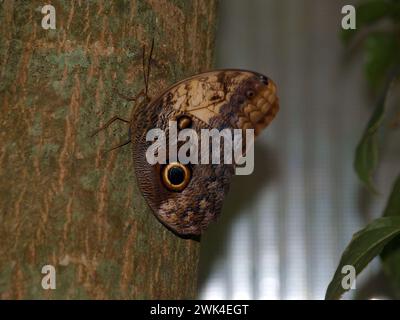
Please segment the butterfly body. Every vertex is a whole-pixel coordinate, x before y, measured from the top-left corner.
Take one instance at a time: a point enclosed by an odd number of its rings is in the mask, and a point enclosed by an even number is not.
[[[147,105],[133,109],[130,122],[130,132],[133,149],[133,162],[139,188],[156,217],[170,229],[180,235],[199,235],[208,227],[209,223],[217,218],[222,209],[223,200],[229,189],[229,185],[235,169],[235,164],[185,164],[173,163],[166,166],[162,164],[150,164],[145,154],[152,142],[145,139],[149,129],[158,128],[168,133],[170,121],[177,121],[180,127],[193,129],[200,137],[202,129],[254,129],[256,136],[272,121],[278,111],[279,107],[275,84],[264,76],[254,72],[239,70],[219,70],[201,74],[188,78],[169,87]],[[174,179],[187,179],[176,186],[184,186],[174,188]]]

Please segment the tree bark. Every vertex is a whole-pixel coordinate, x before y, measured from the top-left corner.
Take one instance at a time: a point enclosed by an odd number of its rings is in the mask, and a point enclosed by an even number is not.
[[[212,65],[216,9],[215,0],[79,1],[50,1],[56,10],[56,30],[43,30],[41,8],[47,1],[16,1],[6,0],[1,2],[0,18],[0,299],[39,299],[45,298],[72,299],[176,299],[195,298],[199,249],[199,242],[179,238],[160,224],[150,211],[137,188],[131,160],[131,146],[127,146],[102,156],[102,151],[127,138],[127,127],[123,124],[115,124],[95,138],[90,138],[88,134],[114,116],[129,117],[131,104],[116,94],[113,88],[132,97],[143,88],[142,61],[142,44],[148,47],[155,38],[154,58],[150,83],[150,95],[154,95],[166,86],[191,74],[209,69]],[[56,272],[56,290],[44,290],[41,283],[44,276],[41,272],[43,265],[54,265]]]

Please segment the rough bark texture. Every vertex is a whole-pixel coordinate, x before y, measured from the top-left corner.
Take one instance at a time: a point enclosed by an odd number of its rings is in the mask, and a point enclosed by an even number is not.
[[[143,87],[141,63],[141,46],[155,40],[154,62],[150,82],[150,93],[154,95],[162,88],[193,73],[209,69],[212,63],[216,6],[212,0],[85,1],[50,1],[56,7],[56,30],[44,30],[41,26],[43,1],[17,1],[5,0],[0,3],[0,282],[0,298],[89,298],[102,299],[169,298],[195,298],[199,247],[199,242],[179,238],[167,230],[152,215],[137,188],[131,160],[131,145],[102,156],[101,151],[127,138],[127,128],[122,124],[116,124],[95,138],[88,138],[89,133],[114,115],[129,117],[131,104],[113,93],[113,87],[132,97]],[[57,290],[43,290],[41,268],[48,264],[55,265]]]

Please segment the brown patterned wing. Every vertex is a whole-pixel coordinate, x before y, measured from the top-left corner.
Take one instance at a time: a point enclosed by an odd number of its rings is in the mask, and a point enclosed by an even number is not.
[[[253,72],[237,70],[222,70],[197,75],[180,82],[167,89],[157,98],[144,108],[134,110],[130,127],[133,146],[133,160],[139,187],[144,197],[157,218],[170,229],[180,235],[200,235],[219,214],[222,208],[223,200],[228,191],[231,178],[234,173],[234,164],[201,164],[187,165],[190,178],[184,188],[178,191],[172,190],[166,186],[164,177],[165,166],[161,164],[150,165],[145,158],[146,150],[153,142],[146,142],[146,133],[153,128],[159,128],[168,132],[169,121],[182,119],[182,115],[189,119],[190,127],[196,131],[200,138],[200,129],[211,129],[215,128],[221,130],[225,128],[240,129],[254,129],[257,136],[272,120],[278,111],[279,107],[275,84],[264,76]]]
[[[225,123],[227,127],[245,129],[254,129],[257,136],[273,119],[279,110],[278,99],[276,93],[276,85],[269,79],[263,75],[247,71],[235,70],[228,70],[205,73],[196,76],[174,86],[168,91],[172,95],[171,104],[175,109],[181,112],[190,114],[208,124],[214,126],[221,122]]]

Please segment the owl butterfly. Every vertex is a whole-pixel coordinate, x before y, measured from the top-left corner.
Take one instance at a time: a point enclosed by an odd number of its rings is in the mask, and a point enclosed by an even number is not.
[[[149,75],[149,71],[144,76],[145,87],[144,100],[133,108],[130,119],[126,120],[114,116],[105,126],[118,119],[129,123],[130,140],[122,145],[131,142],[133,147],[133,164],[139,188],[155,216],[167,227],[180,236],[199,236],[219,214],[222,208],[224,198],[228,191],[231,179],[234,173],[235,164],[184,164],[177,162],[170,162],[166,164],[149,164],[145,153],[153,142],[145,140],[149,129],[158,128],[168,132],[169,121],[176,120],[178,129],[192,128],[200,135],[200,129],[254,129],[255,137],[272,121],[278,111],[279,107],[275,84],[268,78],[258,73],[244,70],[219,70],[198,74],[174,84],[162,92],[154,99],[147,98],[147,88]]]

